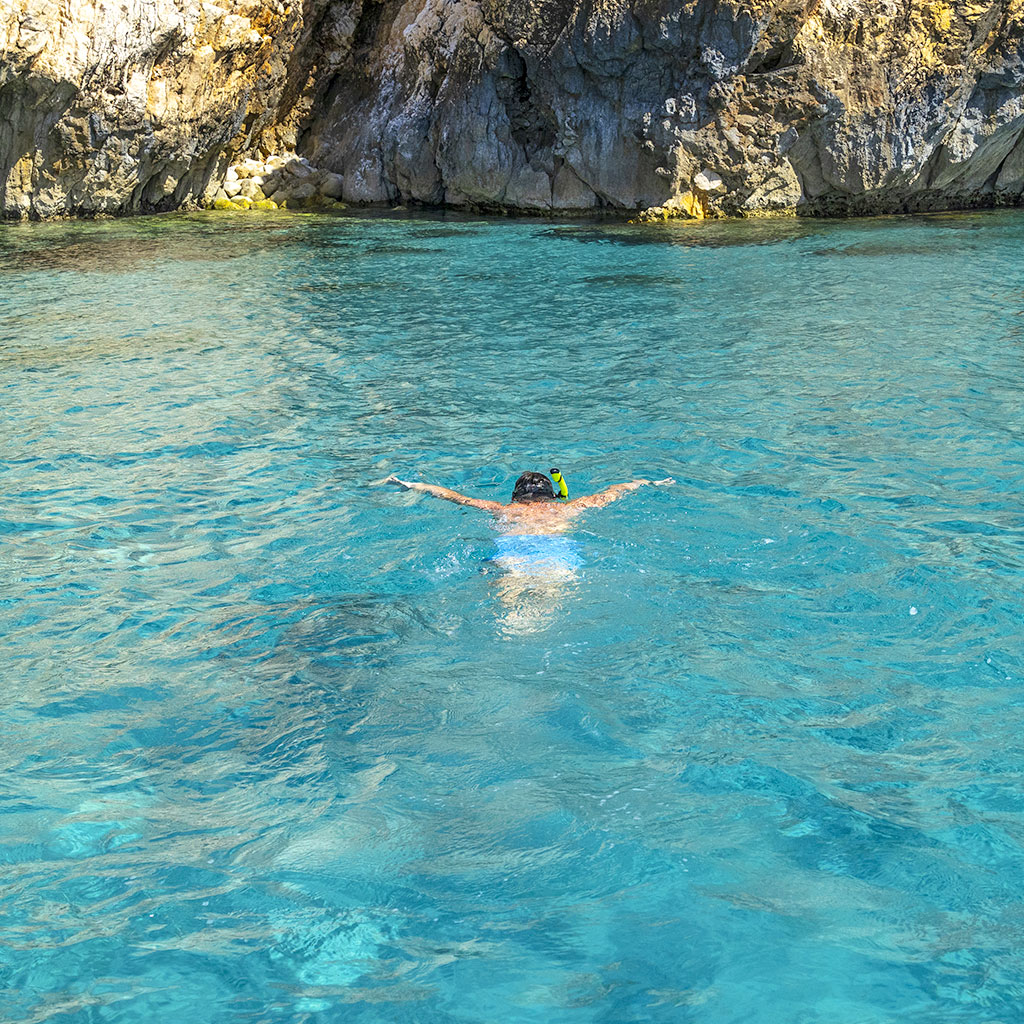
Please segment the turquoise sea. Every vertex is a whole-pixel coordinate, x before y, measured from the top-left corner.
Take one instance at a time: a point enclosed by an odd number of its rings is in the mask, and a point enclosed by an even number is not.
[[[1024,213],[1002,212],[850,222],[787,221],[656,226],[407,216],[180,215],[117,222],[0,226],[0,702],[0,1020],[36,1024],[386,1024],[1012,1024],[1024,1001],[1024,511]],[[391,473],[505,501],[519,472],[560,466],[575,496],[635,477],[675,477],[675,487],[641,489],[578,523],[565,572],[503,562],[487,514],[371,483]]]

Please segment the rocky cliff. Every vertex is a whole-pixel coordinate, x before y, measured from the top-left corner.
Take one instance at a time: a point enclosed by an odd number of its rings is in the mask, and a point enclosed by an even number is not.
[[[0,202],[6,216],[114,213],[197,205],[217,193],[230,163],[295,150],[315,166],[342,176],[338,188],[347,201],[402,201],[530,211],[664,208],[693,214],[774,212],[861,213],[1019,203],[1024,192],[1024,0],[979,3],[884,0],[307,0],[303,3],[175,0],[0,0]]]

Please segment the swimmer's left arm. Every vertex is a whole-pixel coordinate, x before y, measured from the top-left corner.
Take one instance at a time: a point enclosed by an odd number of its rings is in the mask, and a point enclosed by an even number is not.
[[[415,490],[462,505],[492,512],[500,511],[504,507],[498,502],[477,499],[469,497],[451,489],[440,486],[415,481],[411,482],[404,481],[392,475],[382,482],[399,486],[406,490]]]
[[[580,497],[567,503],[567,507],[581,509],[602,507],[619,498],[626,493],[647,485],[656,486],[666,486],[676,483],[672,477],[656,481],[645,479],[641,479],[614,485],[599,493]]]

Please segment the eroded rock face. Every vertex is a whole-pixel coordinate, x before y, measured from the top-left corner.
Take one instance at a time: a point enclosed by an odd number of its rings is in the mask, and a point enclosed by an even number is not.
[[[1019,203],[1024,192],[1024,2],[1012,0],[979,3],[921,0],[335,0],[297,4],[178,0],[7,0],[0,12],[0,178],[5,215],[116,212],[177,207],[216,194],[228,164],[250,152],[265,155],[294,148],[314,165],[341,176],[331,184],[345,201],[407,201],[518,210],[665,209],[687,213],[746,214],[792,210],[839,214]]]
[[[303,19],[282,4],[241,0],[204,3],[193,0],[0,0],[0,203],[6,216],[115,213],[174,208],[196,201],[229,163],[227,151],[253,145],[280,126],[284,131],[298,104],[286,91],[295,78],[309,70],[289,73],[288,63],[302,41]]]

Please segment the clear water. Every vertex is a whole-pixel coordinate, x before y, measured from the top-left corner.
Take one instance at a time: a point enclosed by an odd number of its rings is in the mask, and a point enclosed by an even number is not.
[[[383,1022],[911,1024],[1018,1021],[1024,990],[1024,703],[1022,689],[1024,215],[1002,213],[847,223],[784,222],[660,228],[447,219],[166,217],[104,224],[9,226],[0,230],[2,691],[0,762],[0,1018],[21,1022]],[[520,470],[561,466],[575,495],[637,476],[675,476],[675,488],[642,490],[585,519],[571,539],[572,571],[553,574],[503,565],[487,514],[368,483],[393,472],[503,499]]]

